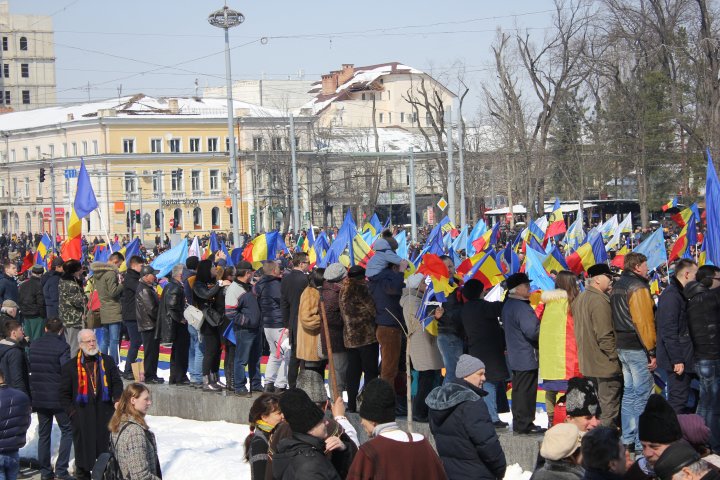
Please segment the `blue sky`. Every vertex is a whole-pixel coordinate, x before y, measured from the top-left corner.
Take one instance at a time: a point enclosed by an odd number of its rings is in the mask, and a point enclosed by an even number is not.
[[[426,0],[393,0],[385,2],[301,1],[284,0],[244,2],[229,0],[228,5],[246,15],[245,23],[231,30],[233,79],[258,78],[296,78],[301,70],[307,79],[319,79],[321,74],[340,67],[343,62],[361,65],[397,61],[444,76],[453,77],[453,65],[464,64],[467,71],[466,78],[470,87],[469,106],[474,110],[479,103],[480,81],[486,78],[491,60],[490,47],[497,27],[512,29],[518,25],[539,36],[551,22],[552,1],[546,0],[451,0],[443,3]],[[143,92],[152,95],[193,95],[195,78],[201,86],[224,85],[223,32],[207,23],[207,14],[223,6],[223,0],[10,0],[10,12],[54,15],[58,102],[87,101],[89,81],[91,99],[117,97],[119,84],[123,94]]]

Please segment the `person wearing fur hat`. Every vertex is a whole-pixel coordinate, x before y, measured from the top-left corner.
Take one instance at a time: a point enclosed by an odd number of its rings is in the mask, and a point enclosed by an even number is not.
[[[666,449],[673,443],[682,439],[682,431],[674,410],[664,397],[658,394],[652,394],[649,399],[644,410],[639,418],[638,427],[638,433],[642,448],[642,456],[628,470],[626,480],[636,480],[657,478],[654,471],[654,465]]]
[[[580,466],[582,433],[575,425],[568,423],[552,426],[545,434],[540,450],[540,455],[545,461],[544,465],[533,473],[531,480],[569,480],[582,479],[585,470]]]
[[[588,379],[580,377],[575,377],[568,380],[568,388],[566,394],[561,397],[558,402],[558,411],[562,414],[564,408],[564,415],[556,415],[554,424],[569,423],[573,424],[578,427],[581,432],[585,433],[597,427],[600,423],[599,419],[601,411],[597,394],[593,383]]]
[[[460,355],[456,368],[455,380],[436,388],[428,395],[426,402],[430,409],[430,428],[436,443],[437,449],[449,479],[503,479],[506,468],[506,460],[486,404],[482,399],[487,393],[482,388],[485,381],[485,366],[482,361],[469,355]]]
[[[362,426],[371,439],[361,445],[350,468],[347,478],[352,480],[382,478],[404,480],[411,480],[423,478],[442,480],[448,478],[438,455],[424,436],[417,433],[409,433],[402,430],[395,421],[395,409],[396,401],[394,388],[387,382],[379,377],[365,385],[360,397],[359,413]]]
[[[281,440],[273,457],[272,468],[274,480],[314,479],[337,480],[342,478],[339,472],[345,472],[353,461],[354,445],[351,441],[343,441],[339,437],[328,435],[327,425],[323,411],[314,403],[304,391],[294,388],[286,391],[280,398],[279,403],[281,412],[292,431],[292,436]]]

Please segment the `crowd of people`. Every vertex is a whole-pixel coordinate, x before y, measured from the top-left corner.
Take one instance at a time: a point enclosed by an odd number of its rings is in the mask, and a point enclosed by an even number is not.
[[[171,346],[169,384],[211,393],[221,392],[253,399],[244,453],[254,478],[399,478],[502,479],[507,463],[499,438],[502,431],[543,441],[534,478],[713,479],[720,464],[720,394],[720,268],[682,258],[669,269],[666,287],[656,300],[649,288],[647,259],[640,253],[626,253],[621,273],[604,264],[593,265],[582,277],[567,271],[553,272],[555,288],[534,296],[526,272],[507,277],[503,301],[487,301],[482,281],[456,277],[453,258],[442,256],[453,291],[444,302],[425,304],[424,295],[431,282],[425,274],[409,272],[410,262],[396,254],[397,242],[387,230],[373,244],[374,253],[365,266],[334,263],[319,269],[303,251],[262,263],[259,269],[243,259],[231,266],[221,251],[174,266],[164,279],[143,257],[113,252],[106,263],[51,259],[47,270],[37,265],[19,277],[17,257],[4,259],[0,276],[0,426],[0,468],[7,478],[14,478],[31,410],[37,413],[39,425],[38,457],[42,479],[86,479],[111,449],[125,478],[161,478],[156,441],[144,418],[152,403],[147,384],[165,383],[158,370],[161,345]],[[401,429],[395,418],[404,417],[428,425],[435,447],[424,436]],[[538,384],[544,394],[549,430],[535,422]],[[49,457],[52,421],[61,428],[60,449],[54,467]],[[346,413],[357,413],[370,440],[362,444]],[[406,376],[409,369],[418,373],[409,416]],[[125,363],[120,358],[121,338],[129,340]],[[427,317],[437,322],[437,333],[423,327]],[[72,444],[75,457],[75,473],[68,472]],[[264,382],[259,366],[267,354]],[[510,410],[511,425],[499,417]],[[330,397],[324,381],[329,366]]]

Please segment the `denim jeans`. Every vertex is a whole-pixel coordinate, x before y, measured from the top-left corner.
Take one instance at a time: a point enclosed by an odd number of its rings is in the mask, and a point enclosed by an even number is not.
[[[19,451],[9,454],[0,454],[0,480],[16,480],[18,476],[19,468]]]
[[[444,366],[446,370],[443,385],[455,379],[455,371],[458,360],[463,352],[463,342],[461,338],[454,334],[438,333],[437,344],[443,360]]]
[[[260,363],[262,351],[262,339],[259,329],[235,329],[236,340],[235,359],[234,358],[235,391],[240,392],[243,388],[247,389],[245,367],[248,366],[248,375],[250,379],[250,383],[252,391],[261,391],[262,387],[260,367]]]
[[[701,416],[711,431],[710,446],[714,451],[720,451],[720,360],[697,360],[695,364],[695,369],[699,378],[700,388],[699,401],[697,409],[697,414]]]
[[[483,385],[483,390],[488,393],[486,396],[482,397],[486,404],[491,418],[491,422],[496,422],[500,420],[497,410],[497,394],[498,386],[503,384],[500,382],[494,382],[486,381]]]
[[[142,345],[142,339],[137,326],[137,322],[133,320],[134,321],[124,321],[129,337],[129,344],[124,371],[126,373],[132,374],[132,363],[136,362],[140,346]]]
[[[190,334],[189,363],[188,371],[190,379],[193,383],[202,383],[202,369],[204,353],[202,338],[194,327],[188,324],[188,330]]]
[[[120,361],[119,349],[121,329],[121,322],[101,326],[103,333],[99,346],[100,352],[111,356],[117,365]]]
[[[61,432],[60,442],[58,456],[54,472],[55,476],[60,477],[69,477],[68,467],[72,445],[72,426],[69,416],[62,410],[53,410],[39,409],[37,413],[39,426],[38,429],[39,434],[38,447],[38,461],[40,465],[41,478],[49,478],[53,476],[53,470],[51,462],[51,437],[53,421],[54,416]]]
[[[653,391],[654,382],[652,374],[648,368],[648,359],[644,350],[617,349],[622,368],[624,386],[621,407],[622,440],[625,445],[634,444],[636,453],[642,450],[638,435],[638,426],[639,416],[644,410],[648,400]]]

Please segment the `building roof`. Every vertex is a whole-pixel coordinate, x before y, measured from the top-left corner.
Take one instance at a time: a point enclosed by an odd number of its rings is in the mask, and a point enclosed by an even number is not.
[[[151,97],[141,93],[136,95],[91,102],[57,106],[4,114],[0,116],[0,131],[8,132],[69,124],[98,117],[103,110],[114,110],[114,114],[107,115],[113,117],[135,118],[139,117],[146,118],[227,118],[227,100],[215,98]],[[233,102],[235,114],[247,117],[284,117],[281,111],[239,101]],[[177,110],[172,104],[173,100],[177,100]]]

